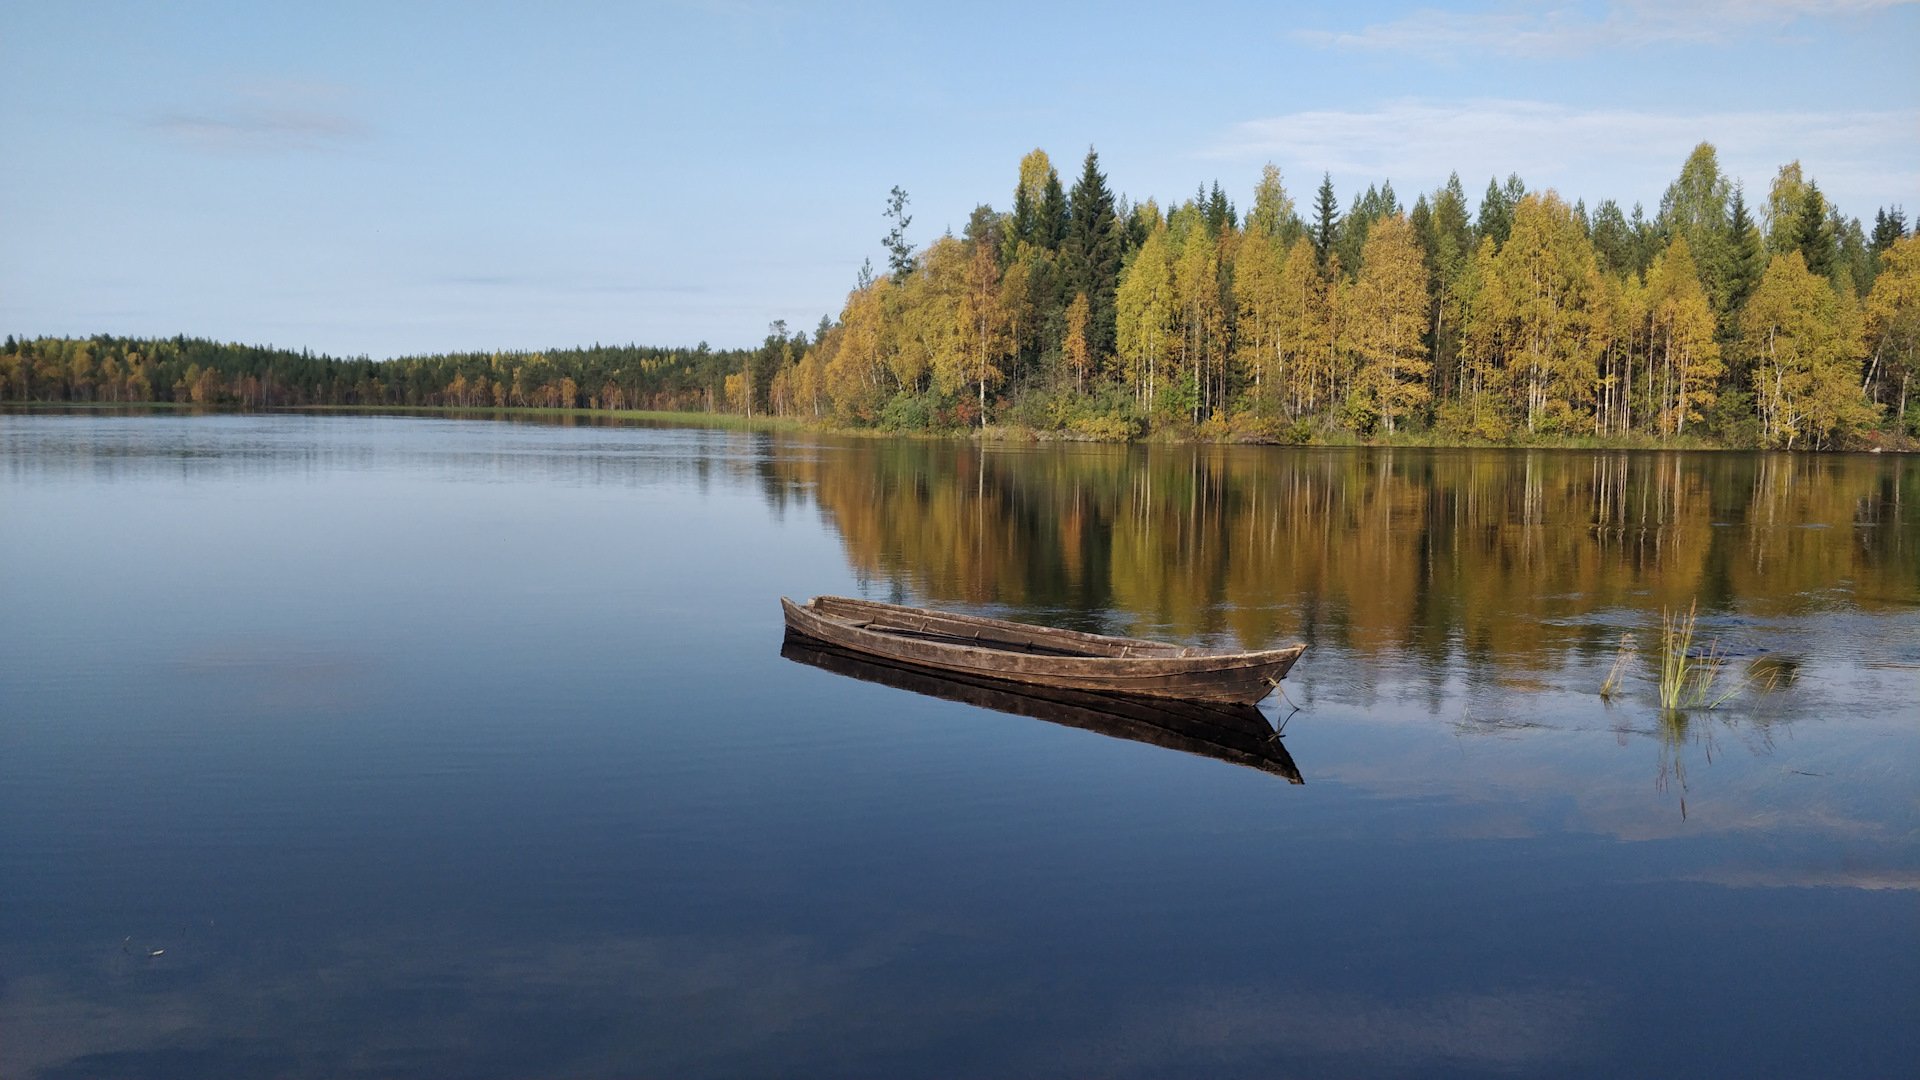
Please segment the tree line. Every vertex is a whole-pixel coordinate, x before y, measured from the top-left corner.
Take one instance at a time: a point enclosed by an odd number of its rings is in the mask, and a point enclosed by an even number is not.
[[[1204,436],[1304,441],[1323,436],[1413,433],[1498,442],[1551,436],[1665,440],[1692,434],[1733,445],[1827,448],[1881,426],[1920,434],[1920,412],[1909,399],[1920,338],[1920,250],[1899,207],[1880,209],[1870,233],[1831,204],[1796,162],[1781,168],[1757,211],[1704,142],[1691,154],[1652,217],[1609,200],[1592,209],[1508,176],[1471,207],[1457,175],[1406,209],[1389,183],[1370,188],[1342,209],[1327,177],[1303,213],[1269,164],[1243,216],[1215,182],[1170,208],[1114,196],[1092,150],[1068,189],[1042,150],[1023,158],[1010,212],[978,206],[957,238],[950,233],[917,250],[904,243],[906,193],[892,192],[886,273],[863,271],[840,316],[789,364],[738,373],[731,406],[896,428],[959,427],[999,422],[1119,438],[1159,428]]]
[[[344,359],[287,349],[178,337],[7,338],[0,350],[0,400],[29,402],[134,403],[162,402],[244,407],[355,406],[687,410],[720,410],[726,377],[753,362],[771,365],[786,351],[808,346],[805,334],[788,336],[781,328],[779,348],[753,350],[673,349],[623,345],[527,352],[455,353],[378,360],[362,357]]]
[[[1588,437],[1604,441],[1700,439],[1729,445],[1810,448],[1850,445],[1877,432],[1920,438],[1920,404],[1910,392],[1920,353],[1920,246],[1899,206],[1879,209],[1870,231],[1832,205],[1796,161],[1781,168],[1757,204],[1720,169],[1714,147],[1699,145],[1652,214],[1608,200],[1591,209],[1508,176],[1471,204],[1457,175],[1406,208],[1390,183],[1371,186],[1342,208],[1328,176],[1303,209],[1268,164],[1243,215],[1216,182],[1173,204],[1116,196],[1091,149],[1069,187],[1041,149],[1022,158],[1008,211],[978,205],[960,234],[912,245],[908,194],[896,186],[887,201],[886,267],[863,266],[841,312],[807,335],[776,321],[759,347],[729,350],[604,346],[537,352],[454,353],[377,361],[184,338],[8,338],[0,354],[0,398],[22,401],[186,402],[237,406],[366,405],[730,411],[899,430],[965,429],[992,423],[1118,440],[1150,433],[1290,442],[1373,435],[1497,442]]]

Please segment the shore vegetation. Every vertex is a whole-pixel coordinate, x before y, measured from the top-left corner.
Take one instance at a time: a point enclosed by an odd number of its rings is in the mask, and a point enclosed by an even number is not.
[[[840,311],[806,332],[776,321],[757,348],[595,346],[544,351],[450,353],[379,360],[185,338],[11,338],[0,349],[0,399],[17,402],[153,402],[250,407],[327,406],[695,412],[894,432],[991,432],[1111,441],[1157,439],[1328,444],[1710,446],[1812,449],[1913,446],[1920,437],[1920,246],[1899,206],[1880,208],[1870,229],[1829,202],[1797,161],[1783,166],[1753,203],[1702,142],[1652,210],[1605,200],[1591,207],[1510,176],[1471,199],[1457,174],[1409,204],[1384,180],[1342,205],[1328,176],[1304,202],[1268,164],[1243,212],[1216,183],[1167,202],[1115,194],[1092,149],[1069,184],[1041,149],[1023,157],[1006,211],[981,203],[962,228],[915,247],[903,188],[888,195],[885,272],[863,265]]]

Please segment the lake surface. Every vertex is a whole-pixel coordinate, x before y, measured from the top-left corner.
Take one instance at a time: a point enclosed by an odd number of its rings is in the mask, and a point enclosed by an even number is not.
[[[665,1076],[1912,1075],[1920,1033],[1920,460],[1868,456],[1012,446],[391,417],[0,415],[0,1077]],[[1298,776],[858,679],[783,658],[779,595],[854,594],[1128,634],[1247,647],[1304,639],[1307,655],[1265,709]],[[1697,604],[1701,636],[1728,658],[1719,709],[1663,713],[1654,688],[1662,614]],[[1635,645],[1611,701],[1599,696],[1625,636]]]

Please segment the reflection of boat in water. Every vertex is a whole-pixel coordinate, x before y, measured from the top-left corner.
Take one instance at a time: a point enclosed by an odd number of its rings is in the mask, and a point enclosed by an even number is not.
[[[884,661],[1028,685],[1197,701],[1254,703],[1271,693],[1306,648],[1303,644],[1251,653],[1189,647],[841,597],[821,596],[801,605],[782,599],[788,630]]]
[[[926,695],[1033,718],[1247,766],[1283,777],[1296,785],[1304,782],[1293,760],[1264,714],[1252,705],[1171,700],[1019,684],[995,679],[891,663],[788,631],[780,653],[785,658],[837,674]]]

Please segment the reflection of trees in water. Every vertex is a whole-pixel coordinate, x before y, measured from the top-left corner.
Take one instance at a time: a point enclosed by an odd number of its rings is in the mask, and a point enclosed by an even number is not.
[[[807,456],[769,455],[770,487],[805,487],[840,533],[856,570],[930,602],[995,605],[1081,626],[1117,614],[1117,629],[1261,645],[1284,636],[1331,642],[1369,655],[1398,650],[1439,659],[1456,654],[1552,668],[1565,650],[1610,656],[1619,631],[1600,614],[1624,611],[1630,625],[1698,601],[1704,613],[1792,614],[1837,591],[1860,610],[1907,606],[1920,599],[1920,466],[1895,458],[1729,454],[1196,448],[1004,447],[917,441],[874,441],[835,446]]]

